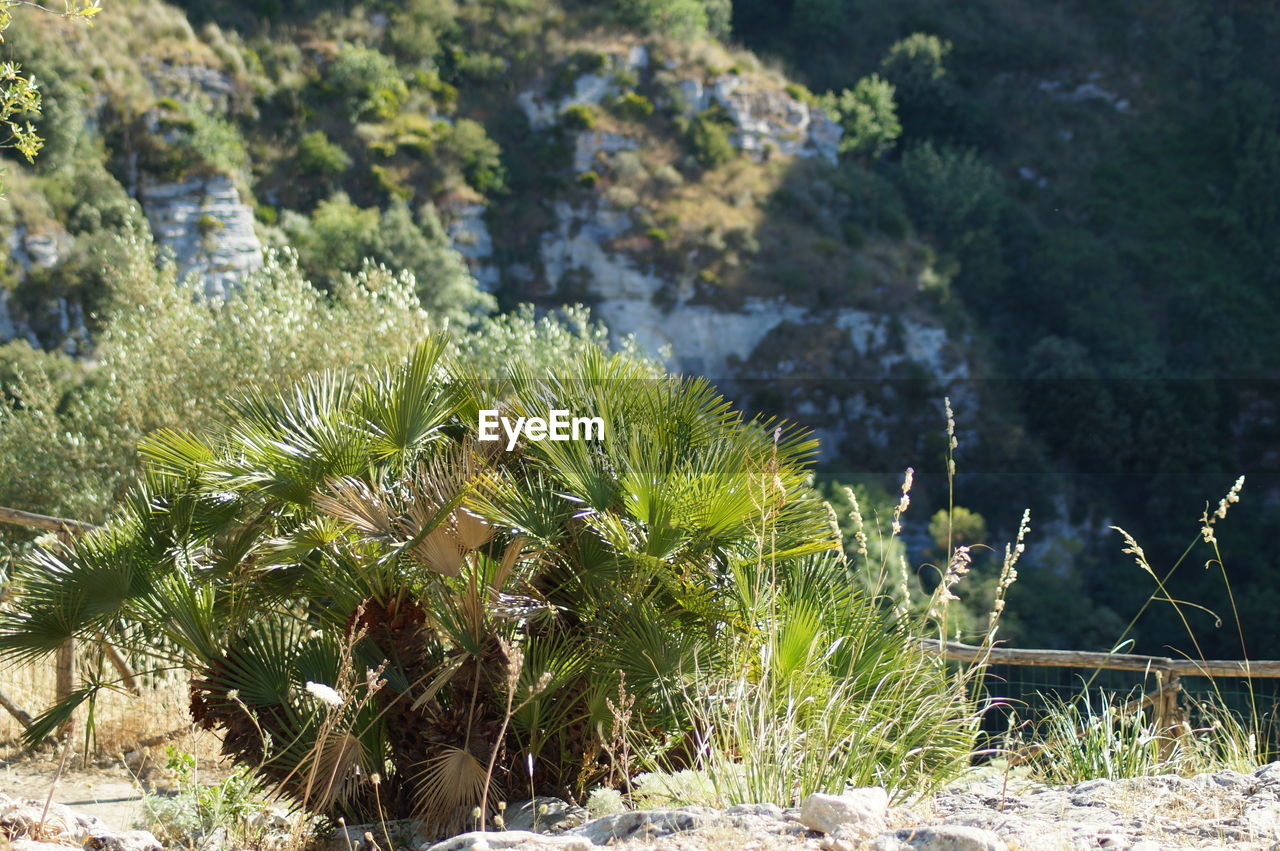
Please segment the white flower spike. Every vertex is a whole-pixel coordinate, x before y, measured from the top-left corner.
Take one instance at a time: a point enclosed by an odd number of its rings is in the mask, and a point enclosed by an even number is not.
[[[321,702],[332,707],[340,707],[345,703],[338,692],[328,685],[311,681],[309,681],[305,684],[305,688],[308,693]]]

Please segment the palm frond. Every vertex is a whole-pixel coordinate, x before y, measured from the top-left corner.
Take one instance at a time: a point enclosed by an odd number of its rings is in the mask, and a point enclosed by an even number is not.
[[[447,745],[440,748],[440,752],[419,766],[412,779],[415,790],[414,806],[418,816],[431,824],[447,830],[461,824],[483,798],[489,779],[486,767],[471,753],[461,748]]]
[[[360,770],[368,763],[368,755],[360,738],[349,728],[328,729],[315,745],[302,766],[304,779],[302,796],[308,807],[319,812],[329,811],[350,801],[367,779],[367,773]]]
[[[459,405],[458,395],[447,382],[442,381],[443,373],[440,364],[448,345],[448,337],[438,334],[426,339],[416,347],[405,364],[399,368],[386,371],[378,380],[367,387],[360,404],[361,416],[371,437],[370,446],[374,459],[398,458],[402,462],[408,462],[419,447],[434,436],[449,420]]]
[[[314,504],[318,510],[350,525],[366,535],[389,538],[396,532],[396,526],[393,516],[396,512],[394,507],[388,504],[381,493],[377,493],[365,482],[352,476],[329,480],[326,484],[326,490],[314,496]]]
[[[34,747],[43,742],[58,730],[65,726],[79,707],[94,696],[102,687],[98,684],[90,683],[74,690],[61,700],[32,720],[31,724],[22,732],[22,740],[30,747]]]

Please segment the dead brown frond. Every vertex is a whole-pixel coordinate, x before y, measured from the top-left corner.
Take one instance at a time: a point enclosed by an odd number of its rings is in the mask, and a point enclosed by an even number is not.
[[[464,550],[459,546],[452,530],[446,527],[439,527],[421,536],[407,551],[419,562],[434,572],[447,576],[456,577],[460,575],[465,555]],[[423,526],[428,522],[426,518],[422,518]]]
[[[453,513],[452,517],[456,530],[458,543],[465,549],[472,551],[480,549],[492,539],[496,532],[496,528],[478,515],[464,508],[460,508]]]
[[[328,493],[319,493],[315,499],[316,507],[321,511],[341,521],[348,523],[360,532],[371,536],[389,538],[396,532],[396,525],[393,518],[394,510],[380,494],[376,493],[363,481],[350,477],[328,481]]]
[[[416,792],[415,809],[425,821],[445,827],[459,826],[471,810],[476,807],[485,796],[489,780],[487,770],[474,755],[462,748],[451,746],[442,746],[439,753],[424,762],[414,778]]]
[[[350,799],[367,778],[363,775],[361,768],[367,759],[363,745],[351,729],[331,730],[317,745],[310,755],[307,767],[309,778],[306,800],[307,806],[317,811],[329,810],[337,803]]]

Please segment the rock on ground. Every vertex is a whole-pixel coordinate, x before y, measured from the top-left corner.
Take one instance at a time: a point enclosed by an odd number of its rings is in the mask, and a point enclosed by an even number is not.
[[[511,805],[506,810],[504,827],[524,826],[528,829],[463,834],[438,843],[416,838],[416,822],[397,823],[395,845],[417,851],[588,851],[595,846],[616,845],[631,851],[773,851],[778,848],[811,851],[1079,851],[1086,849],[1150,851],[1185,848],[1267,850],[1280,849],[1280,762],[1248,774],[1223,770],[1190,778],[1168,775],[1121,780],[1093,780],[1069,786],[1050,786],[991,775],[977,775],[925,799],[890,808],[882,789],[853,789],[841,795],[811,796],[801,808],[789,809],[770,804],[739,805],[723,810],[695,807],[629,811],[589,820],[582,809],[550,797]],[[146,831],[115,831],[96,818],[53,803],[42,827],[39,820],[44,801],[14,799],[0,794],[0,846],[8,839],[14,851],[50,851],[75,845],[95,851],[162,851],[159,843]]]
[[[872,844],[873,851],[1006,851],[1007,845],[992,832],[972,827],[953,825],[904,828],[878,837]]]
[[[33,799],[15,799],[0,794],[0,836],[9,839],[15,851],[47,851],[51,848],[65,848],[72,844],[94,851],[162,851],[161,843],[149,832],[141,830],[113,830],[95,817],[83,814],[59,803],[50,803],[46,813],[44,802]]]
[[[542,834],[559,832],[578,827],[588,820],[589,815],[586,809],[566,802],[557,798],[540,796],[508,807],[502,815],[504,828],[509,831],[528,831]]]
[[[564,835],[554,836],[523,831],[506,831],[474,832],[459,835],[438,843],[421,847],[430,851],[497,851],[501,849],[523,849],[523,851],[589,851],[593,844],[585,838]]]
[[[877,787],[852,789],[841,795],[815,794],[809,796],[803,803],[800,814],[800,822],[810,829],[830,834],[842,832],[873,833],[883,829],[885,815],[888,808],[888,796],[884,789]]]

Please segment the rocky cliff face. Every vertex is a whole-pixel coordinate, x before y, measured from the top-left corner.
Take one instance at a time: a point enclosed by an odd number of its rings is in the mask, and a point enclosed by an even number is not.
[[[895,311],[816,303],[781,286],[768,293],[746,295],[708,285],[715,275],[696,261],[674,269],[654,246],[664,238],[662,186],[647,198],[643,189],[694,171],[668,152],[672,140],[654,134],[651,124],[615,120],[609,110],[638,80],[640,90],[657,91],[656,109],[685,122],[713,110],[729,122],[728,140],[754,164],[739,168],[755,180],[787,173],[788,163],[813,160],[817,168],[834,167],[842,130],[821,110],[795,97],[782,80],[759,71],[716,72],[702,64],[655,58],[645,45],[633,45],[600,55],[595,70],[558,82],[558,97],[546,81],[523,91],[517,100],[536,134],[566,133],[578,187],[547,203],[551,225],[539,236],[534,267],[496,273],[508,286],[552,304],[580,298],[590,303],[616,336],[634,336],[644,350],[664,356],[671,367],[724,381],[766,379],[797,394],[796,409],[833,440],[847,436],[847,423],[859,420],[868,425],[872,442],[883,442],[895,416],[887,410],[890,400],[844,387],[819,389],[797,380],[838,376],[850,379],[927,379],[956,394],[970,373],[968,343],[952,337],[927,310]],[[739,230],[742,260],[750,276],[757,234],[768,227],[758,221]],[[462,249],[475,268],[494,274],[491,255]],[[585,109],[595,117],[591,126],[566,126],[565,115]],[[711,251],[681,246],[688,256],[727,254],[733,249],[714,244]],[[697,197],[696,175],[670,194]],[[643,167],[639,193],[632,174]],[[719,178],[711,173],[700,178],[704,185]]]
[[[252,211],[243,203],[236,187],[228,176],[215,175],[168,183],[144,183],[138,195],[157,244],[172,251],[180,275],[195,274],[201,281],[208,297],[222,298],[242,275],[262,267],[262,247],[255,231]]]
[[[920,265],[894,243],[865,246],[842,231],[837,157],[842,131],[805,91],[747,55],[704,44],[680,46],[625,37],[607,44],[569,43],[511,99],[527,120],[529,135],[506,142],[532,147],[550,141],[564,149],[563,165],[538,185],[537,197],[511,197],[450,183],[429,198],[440,212],[446,231],[484,289],[546,308],[586,301],[618,338],[631,336],[674,368],[728,382],[765,379],[795,395],[787,403],[839,437],[853,419],[876,423],[874,433],[886,434],[894,417],[887,399],[815,389],[809,379],[928,379],[944,391],[970,374],[968,343],[945,330],[940,314],[918,298]],[[276,189],[254,188],[209,168],[188,169],[181,178],[166,177],[141,153],[125,149],[116,155],[130,164],[120,179],[139,205],[157,245],[171,252],[181,275],[196,275],[209,298],[223,298],[243,276],[262,266],[262,250],[248,189],[274,201]],[[147,64],[143,77],[155,100],[143,114],[144,132],[164,146],[176,144],[189,106],[225,117],[253,100],[231,71],[195,48],[184,59]],[[9,251],[21,274],[55,265],[67,250],[66,230],[19,228],[8,235]],[[84,337],[83,309],[74,296],[53,298],[40,337],[75,350]],[[0,294],[0,338],[36,336]],[[503,211],[513,206],[537,210],[532,230],[513,234]],[[696,149],[699,126],[721,135],[730,151]],[[90,133],[101,131],[103,116],[92,116]]]

